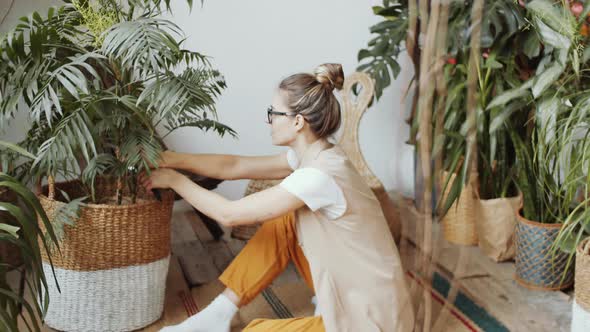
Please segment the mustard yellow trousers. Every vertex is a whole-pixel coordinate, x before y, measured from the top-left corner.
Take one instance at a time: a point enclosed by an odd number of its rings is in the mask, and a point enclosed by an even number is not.
[[[313,290],[313,285],[309,265],[297,240],[294,214],[290,213],[284,216],[264,222],[257,232],[219,278],[222,283],[237,294],[241,300],[240,305],[244,305],[250,302],[272,282],[287,266],[291,260],[309,287]],[[267,332],[271,331],[292,332],[325,332],[321,316],[287,319],[255,319],[242,331],[249,332]]]

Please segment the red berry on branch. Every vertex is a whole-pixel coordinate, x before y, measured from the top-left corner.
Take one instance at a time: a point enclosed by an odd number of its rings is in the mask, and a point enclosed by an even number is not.
[[[572,13],[575,17],[578,17],[583,11],[584,7],[582,3],[580,2],[575,2],[571,5],[570,9]]]
[[[456,58],[448,58],[447,61],[448,64],[456,65],[457,61]]]

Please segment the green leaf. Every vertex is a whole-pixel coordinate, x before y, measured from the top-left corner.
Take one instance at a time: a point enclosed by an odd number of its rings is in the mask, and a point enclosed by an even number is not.
[[[0,140],[0,146],[3,146],[23,156],[34,160],[36,157],[32,154],[24,149],[12,143]]]
[[[372,7],[373,13],[373,14],[378,15],[379,12],[385,8],[381,6],[374,6]]]
[[[536,33],[535,33],[531,31],[526,34],[526,38],[524,43],[523,50],[525,54],[528,58],[533,58],[539,56],[541,48],[541,44],[538,38]]]
[[[580,60],[578,52],[575,49],[573,53],[572,51],[572,66],[576,75],[579,75],[580,65]]]
[[[0,223],[0,230],[6,232],[15,238],[17,238],[19,237],[17,233],[20,228],[15,226],[10,225],[8,224]],[[0,210],[5,210],[1,207],[0,205]]]
[[[505,91],[501,94],[495,97],[489,104],[486,108],[488,110],[495,107],[501,106],[517,98],[520,98],[525,96],[529,93],[528,90],[533,84],[533,79],[530,79],[521,85],[515,88]]]
[[[583,227],[584,227],[584,231],[589,234],[590,234],[590,218],[586,218],[582,223]]]
[[[584,64],[590,59],[590,46],[586,46],[584,49],[582,59],[581,61],[583,65]]]
[[[534,83],[532,87],[532,91],[533,97],[537,98],[553,83],[558,79],[563,72],[565,68],[565,66],[561,64],[557,61],[555,61],[552,66],[548,67],[534,78]]]
[[[535,189],[535,182],[531,162],[531,156],[527,149],[527,147],[514,129],[507,130],[511,138],[517,158],[518,163],[516,166],[517,173],[518,175],[516,179],[517,185],[520,191],[523,195],[523,203],[524,217],[530,220],[538,220],[538,216],[536,207],[537,199],[537,193]]]
[[[401,71],[401,67],[400,67],[399,63],[392,58],[390,57],[386,57],[385,59],[391,70],[394,78],[397,78],[399,75]]]
[[[492,134],[496,132],[510,117],[513,114],[517,111],[521,110],[525,103],[517,101],[510,104],[503,109],[495,116],[490,118],[492,119],[489,129],[489,133]]]
[[[398,4],[391,4],[391,6],[382,7],[380,6],[373,6],[372,9],[374,14],[380,16],[381,16],[387,19],[394,19],[399,16],[401,6]]]
[[[569,233],[561,239],[558,243],[558,247],[564,252],[570,254],[574,254],[576,250],[577,244],[576,238],[573,234]]]
[[[498,69],[503,68],[503,65],[499,62],[494,59],[490,59],[489,61],[486,61],[486,67],[489,67],[493,69]]]
[[[574,34],[573,25],[574,18],[570,11],[565,9],[561,5],[556,6],[552,0],[534,0],[527,3],[526,8],[534,13],[535,22],[539,27],[539,22],[554,33],[559,34],[565,38],[569,43]],[[542,37],[547,30],[543,27],[540,32]],[[568,46],[564,48],[570,48]]]
[[[359,62],[368,57],[371,57],[372,55],[370,51],[366,49],[362,49],[358,52],[357,61]]]
[[[139,77],[147,79],[150,74],[160,72],[169,66],[180,63],[186,59],[180,50],[180,46],[173,37],[173,35],[180,35],[180,28],[171,21],[158,18],[141,18],[136,20],[128,22],[122,22],[115,25],[105,32],[102,48],[102,52],[106,55],[119,61],[137,71]]]
[[[545,24],[539,19],[535,17],[535,22],[537,26],[543,42],[556,48],[563,49],[569,49],[571,45],[571,40],[566,36],[557,32]]]

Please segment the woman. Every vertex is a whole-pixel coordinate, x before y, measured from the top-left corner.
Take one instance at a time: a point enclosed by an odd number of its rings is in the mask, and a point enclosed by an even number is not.
[[[274,145],[290,147],[287,152],[276,156],[250,157],[227,155],[187,154],[164,152],[160,168],[141,181],[148,188],[171,188],[197,209],[226,226],[232,226],[263,222],[259,230],[219,278],[227,288],[207,308],[178,325],[161,330],[166,332],[229,331],[232,318],[240,307],[248,303],[277,277],[291,260],[311,289],[315,290],[320,316],[279,320],[254,320],[243,331],[327,331],[332,332],[357,331],[409,331],[413,329],[414,316],[398,253],[377,199],[341,149],[326,139],[339,129],[341,121],[340,107],[332,89],[342,89],[344,77],[341,65],[325,64],[317,68],[314,75],[305,73],[295,74],[282,81],[267,112]],[[219,179],[284,179],[279,185],[232,202],[213,192],[203,189],[173,169],[181,169]]]

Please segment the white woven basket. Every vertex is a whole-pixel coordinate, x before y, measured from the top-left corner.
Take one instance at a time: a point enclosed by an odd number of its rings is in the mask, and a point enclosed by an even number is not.
[[[93,271],[77,271],[55,268],[55,273],[61,289],[61,294],[57,290],[49,264],[43,263],[44,272],[48,277],[50,304],[45,321],[48,326],[61,331],[129,331],[139,329],[158,320],[163,312],[165,295],[165,284],[169,266],[170,256],[152,263],[109,270]]]
[[[140,192],[135,203],[118,205],[83,203],[73,225],[64,225],[62,237],[59,242],[60,251],[52,250],[51,259],[58,284],[56,286],[48,256],[42,251],[43,267],[48,283],[49,305],[45,320],[46,325],[61,331],[128,331],[140,329],[158,320],[163,313],[167,273],[170,260],[170,224],[174,199],[173,192],[162,192],[162,202],[144,192]],[[40,202],[51,221],[65,203],[55,194],[56,190],[49,190],[49,196],[39,195]],[[80,183],[72,181],[56,184],[60,189],[75,197],[82,196]],[[105,181],[96,185],[103,197],[115,197],[112,182]]]
[[[571,332],[586,332],[590,331],[590,312],[587,311],[582,307],[574,300],[573,303],[572,315],[572,319]]]

